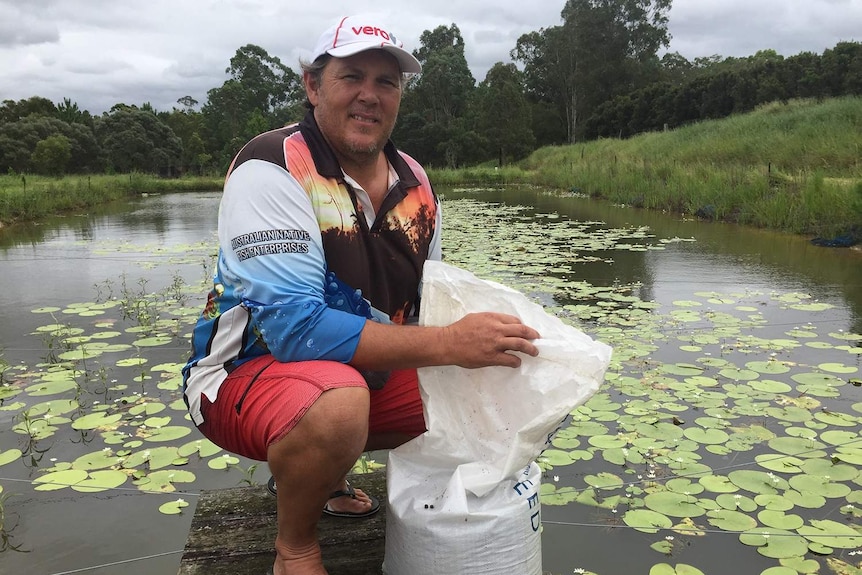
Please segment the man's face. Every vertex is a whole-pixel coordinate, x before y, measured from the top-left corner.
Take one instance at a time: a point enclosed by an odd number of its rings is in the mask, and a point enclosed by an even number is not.
[[[319,84],[307,73],[304,77],[308,99],[313,106],[316,120],[323,134],[342,162],[362,163],[375,160],[390,136],[395,124],[402,94],[400,69],[395,58],[382,50],[369,50],[346,58],[332,58],[323,70]]]

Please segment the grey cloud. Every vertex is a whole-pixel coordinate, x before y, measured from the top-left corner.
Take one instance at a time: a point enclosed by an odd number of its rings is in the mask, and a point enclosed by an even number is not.
[[[24,13],[16,7],[0,3],[0,13],[5,14],[0,20],[0,47],[9,47],[47,43],[59,42],[59,31],[57,26],[51,21],[37,17],[36,15]]]

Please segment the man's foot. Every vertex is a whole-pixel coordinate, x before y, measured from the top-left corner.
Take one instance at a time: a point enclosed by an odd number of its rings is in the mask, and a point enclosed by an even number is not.
[[[342,489],[332,493],[323,510],[325,514],[341,517],[366,517],[375,514],[379,509],[379,501],[374,497],[367,494],[360,489],[353,488],[345,479]],[[277,494],[277,489],[274,477],[270,477],[267,486],[271,493]]]
[[[344,486],[342,489],[332,493],[323,510],[324,514],[339,517],[367,517],[376,513],[380,507],[379,501],[374,497],[367,494],[360,490],[353,488],[345,479]]]

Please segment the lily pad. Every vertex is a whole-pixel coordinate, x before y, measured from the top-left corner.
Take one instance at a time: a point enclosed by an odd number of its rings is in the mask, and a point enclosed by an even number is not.
[[[788,511],[794,507],[794,503],[781,495],[773,494],[764,494],[755,496],[754,500],[756,504],[770,510],[781,511]]]
[[[177,500],[164,503],[159,507],[159,511],[164,514],[169,515],[181,514],[183,509],[189,505],[185,500],[181,499],[177,499]]]
[[[755,460],[760,466],[775,472],[790,473],[801,473],[804,460],[789,455],[773,454],[762,454],[755,456]]]
[[[228,469],[227,468],[232,465],[236,465],[241,461],[236,457],[229,454],[224,454],[221,456],[212,458],[208,462],[208,466],[213,469],[220,470]]]
[[[613,489],[622,487],[624,483],[620,478],[613,474],[605,472],[594,475],[587,475],[583,480],[589,485],[598,489]]]
[[[121,459],[111,449],[107,448],[98,451],[86,454],[80,456],[72,462],[72,468],[89,471],[109,468],[113,466],[118,465]]]
[[[803,518],[795,514],[787,514],[783,511],[769,510],[763,510],[758,513],[757,517],[760,522],[765,525],[772,528],[786,530],[796,530],[804,524]]]
[[[848,549],[854,549],[862,545],[862,534],[849,525],[831,520],[812,520],[809,525],[802,526],[797,530],[800,535],[813,542],[822,544],[833,548]]]
[[[801,493],[808,494],[819,495],[826,498],[833,498],[844,497],[851,492],[850,487],[842,483],[833,482],[826,476],[817,476],[805,474],[792,476],[789,481],[792,487]]]
[[[758,527],[740,535],[739,540],[744,544],[757,547],[758,553],[767,557],[777,559],[804,556],[808,549],[808,540],[788,530]]]
[[[817,574],[820,570],[820,564],[816,561],[812,559],[806,559],[803,557],[796,557],[794,558],[784,558],[780,560],[781,566],[785,567],[792,570],[796,573],[804,575]]]
[[[194,481],[195,477],[193,473],[182,470],[161,470],[149,474],[135,482],[142,491],[173,492],[177,490],[173,483],[190,483]]]
[[[672,517],[698,517],[704,514],[705,510],[697,504],[697,500],[693,497],[689,495],[667,492],[659,492],[649,494],[644,497],[644,503],[647,508],[662,514]]]
[[[5,465],[14,461],[18,461],[22,457],[22,453],[20,449],[14,448],[3,451],[0,451],[0,466]]]
[[[725,493],[720,495],[716,498],[716,502],[724,509],[731,510],[738,510],[749,513],[753,512],[758,508],[758,504],[752,499],[744,495],[738,493],[734,494]]]
[[[769,447],[781,453],[803,458],[810,457],[821,457],[825,456],[825,452],[821,451],[825,445],[812,439],[793,437],[777,437],[768,442]]]
[[[658,512],[647,509],[632,509],[623,514],[623,522],[627,525],[639,531],[647,533],[655,533],[662,529],[666,529],[671,527],[673,523],[668,517]]]
[[[67,469],[69,470],[58,471],[45,474],[33,480],[36,485],[33,490],[40,491],[52,491],[70,487],[75,484],[85,480],[88,476],[87,471],[80,469]]]
[[[72,379],[64,379],[66,380],[48,381],[42,381],[32,385],[23,390],[28,394],[35,397],[51,395],[58,395],[78,388],[78,383]]]
[[[695,567],[685,564],[678,564],[674,566],[664,563],[653,565],[649,571],[649,575],[704,575],[703,572]]]
[[[120,486],[127,481],[128,477],[123,471],[114,470],[99,470],[89,473],[88,477],[72,486],[73,490],[87,493],[98,492],[116,488]]]
[[[684,432],[685,437],[702,444],[711,445],[722,444],[728,441],[729,437],[727,433],[721,430],[717,429],[688,428]]]
[[[775,360],[771,360],[767,361],[752,361],[745,364],[745,367],[750,370],[763,374],[770,374],[774,375],[786,373],[791,370],[785,363]]]
[[[840,430],[830,430],[820,434],[820,439],[831,445],[840,447],[845,445],[849,445],[858,447],[860,440],[858,434],[851,432]]]
[[[774,494],[787,489],[789,485],[786,480],[773,474],[754,470],[743,469],[731,471],[727,477],[735,484],[745,490],[757,494]]]
[[[72,428],[79,430],[88,430],[100,428],[109,428],[122,419],[122,414],[109,414],[102,412],[96,412],[75,419],[72,423]]]
[[[791,489],[784,492],[784,497],[796,506],[809,509],[821,509],[826,503],[826,498],[818,493],[814,493],[809,491],[805,492],[801,492]]]
[[[213,443],[208,439],[198,439],[185,444],[178,449],[178,455],[186,457],[196,453],[203,458],[209,457],[221,451],[221,448]]]
[[[744,513],[736,511],[724,509],[710,511],[707,513],[708,521],[710,524],[726,531],[740,532],[752,529],[758,524],[752,517]]]
[[[155,442],[163,442],[176,440],[186,436],[191,433],[192,430],[188,427],[174,426],[167,426],[156,429],[147,429],[143,437],[146,441]]]

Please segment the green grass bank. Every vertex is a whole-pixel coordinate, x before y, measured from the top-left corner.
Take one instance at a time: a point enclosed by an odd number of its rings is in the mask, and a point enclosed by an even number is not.
[[[184,191],[209,191],[222,189],[223,177],[186,177],[175,179],[160,178],[154,175],[133,173],[117,175],[78,175],[59,178],[30,175],[0,175],[0,226],[14,222],[35,220],[49,215],[80,209],[142,194]]]
[[[821,237],[831,237],[851,233],[862,239],[862,98],[856,97],[821,101],[795,101],[766,105],[753,112],[621,140],[609,139],[540,149],[518,164],[497,169],[486,167],[458,170],[428,170],[433,182],[452,184],[531,184],[572,191],[622,204]]]

